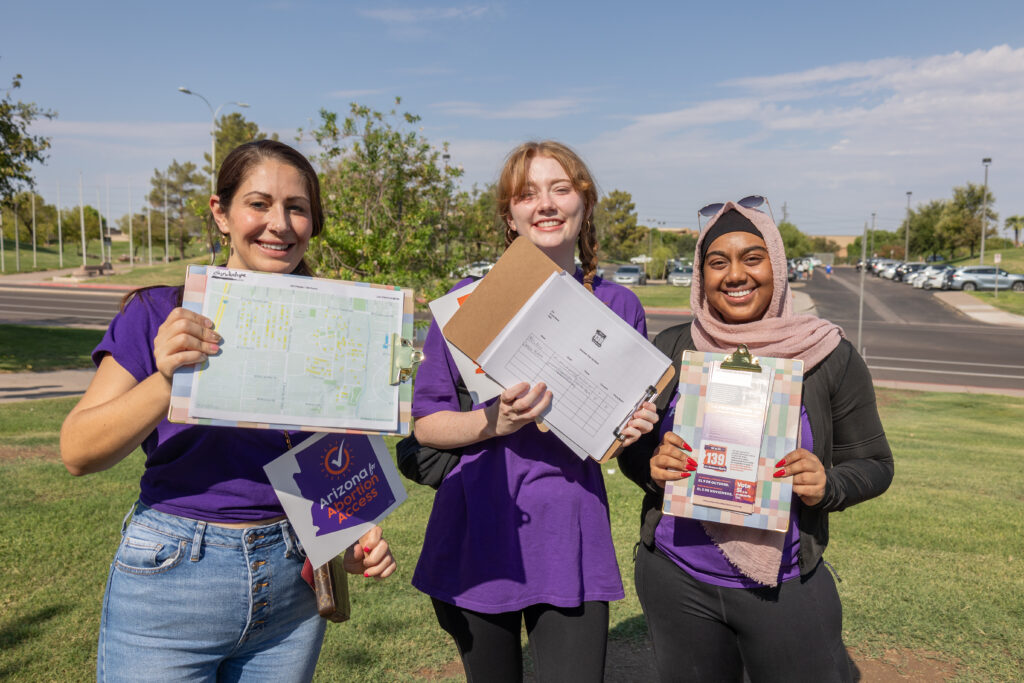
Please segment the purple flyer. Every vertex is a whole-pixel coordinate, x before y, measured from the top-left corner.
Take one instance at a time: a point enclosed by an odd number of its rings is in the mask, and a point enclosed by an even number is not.
[[[405,500],[406,493],[382,437],[374,435],[326,433],[309,439],[265,466],[265,470],[280,499],[287,516],[315,568],[342,552],[375,524],[386,516]]]

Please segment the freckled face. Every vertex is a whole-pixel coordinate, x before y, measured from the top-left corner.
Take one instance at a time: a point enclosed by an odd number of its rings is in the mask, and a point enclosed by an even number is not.
[[[521,235],[526,237],[557,263],[572,260],[584,217],[585,205],[583,198],[575,188],[565,170],[558,161],[550,157],[539,156],[532,159],[528,171],[528,181],[522,196],[513,198],[510,207],[509,225]]]
[[[291,273],[301,261],[312,235],[313,226],[310,201],[303,175],[292,166],[270,158],[253,167],[236,192],[229,207],[221,206],[218,196],[211,197],[211,208],[220,231],[229,237],[232,250],[227,267],[274,273]]]
[[[761,319],[770,304],[774,289],[772,268],[765,242],[762,238],[747,232],[731,232],[718,237],[710,246],[702,266],[703,285],[709,305],[720,314],[724,321],[735,324],[755,321]]]

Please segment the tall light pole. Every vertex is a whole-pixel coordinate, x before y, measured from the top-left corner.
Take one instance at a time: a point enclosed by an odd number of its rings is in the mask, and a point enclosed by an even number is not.
[[[909,235],[911,219],[911,210],[910,206],[912,193],[911,191],[906,191],[907,201],[907,216],[905,230],[905,251],[904,258],[908,263],[910,259],[909,252]]]
[[[992,161],[992,158],[983,158],[982,161],[984,168],[983,204],[982,218],[981,235],[980,257],[979,264],[984,265],[985,236],[987,225],[987,184],[988,168]]]
[[[232,101],[223,103],[215,109],[205,97],[184,87],[179,87],[178,91],[188,95],[193,95],[200,98],[207,106],[211,113],[211,164],[210,187],[211,195],[215,193],[216,161],[216,119],[221,109],[225,106],[232,105],[247,109],[250,105],[246,103]]]

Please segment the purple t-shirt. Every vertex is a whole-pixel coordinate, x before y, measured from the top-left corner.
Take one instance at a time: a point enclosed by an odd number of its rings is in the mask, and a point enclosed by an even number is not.
[[[582,460],[550,433],[542,433],[532,423],[507,436],[490,439],[464,447],[461,459],[438,489],[412,583],[416,588],[442,601],[479,612],[498,613],[519,610],[539,602],[570,608],[586,601],[622,600],[624,594],[611,536],[607,499],[600,465],[590,458]],[[426,359],[417,372],[412,410],[414,418],[445,410],[460,411],[456,385],[460,375],[436,323],[432,323],[424,347]],[[627,289],[595,277],[593,294],[646,337],[645,315],[637,296]]]
[[[287,441],[282,431],[186,425],[167,422],[165,417],[141,444],[146,456],[146,467],[140,483],[140,500],[146,505],[163,512],[189,518],[217,522],[239,522],[256,521],[282,515],[283,510],[262,466],[287,450]],[[123,311],[114,317],[103,339],[91,355],[97,366],[107,353],[139,382],[157,372],[153,352],[153,341],[160,326],[178,302],[179,289],[161,286],[136,295]],[[302,432],[289,432],[291,443],[296,446],[310,434]]]
[[[680,567],[696,579],[712,585],[731,588],[759,588],[764,586],[742,574],[726,557],[710,538],[699,521],[694,519],[663,515],[655,531],[655,546]],[[793,494],[789,524],[782,550],[782,555],[778,579],[780,583],[799,576],[799,534],[798,521],[801,504],[799,497]],[[802,406],[800,443],[801,447],[813,452],[813,439],[806,411]],[[671,430],[678,393],[673,399],[660,427],[661,435]]]

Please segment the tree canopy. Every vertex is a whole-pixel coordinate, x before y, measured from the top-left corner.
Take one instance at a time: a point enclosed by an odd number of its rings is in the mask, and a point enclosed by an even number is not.
[[[396,109],[384,113],[353,103],[347,117],[341,119],[336,113],[321,109],[320,126],[311,133],[320,146],[321,182],[326,221],[322,238],[313,242],[309,252],[309,261],[318,273],[331,277],[416,287],[429,296],[443,292],[454,261],[450,243],[462,239],[459,220],[453,215],[454,180],[463,174],[460,168],[447,165],[447,143],[438,149],[414,128],[421,118],[409,113],[398,114]]]
[[[46,157],[45,152],[50,146],[50,139],[44,136],[29,134],[29,128],[33,121],[40,118],[52,119],[56,117],[56,112],[41,108],[34,103],[14,100],[13,92],[21,87],[21,75],[17,73],[12,80],[11,86],[0,99],[0,159],[0,203],[7,203],[20,188],[35,189],[34,179],[31,173],[31,164],[44,162]]]
[[[647,228],[638,224],[636,210],[630,193],[619,190],[613,190],[599,200],[595,208],[593,219],[601,251],[614,259],[627,259],[646,251]]]

